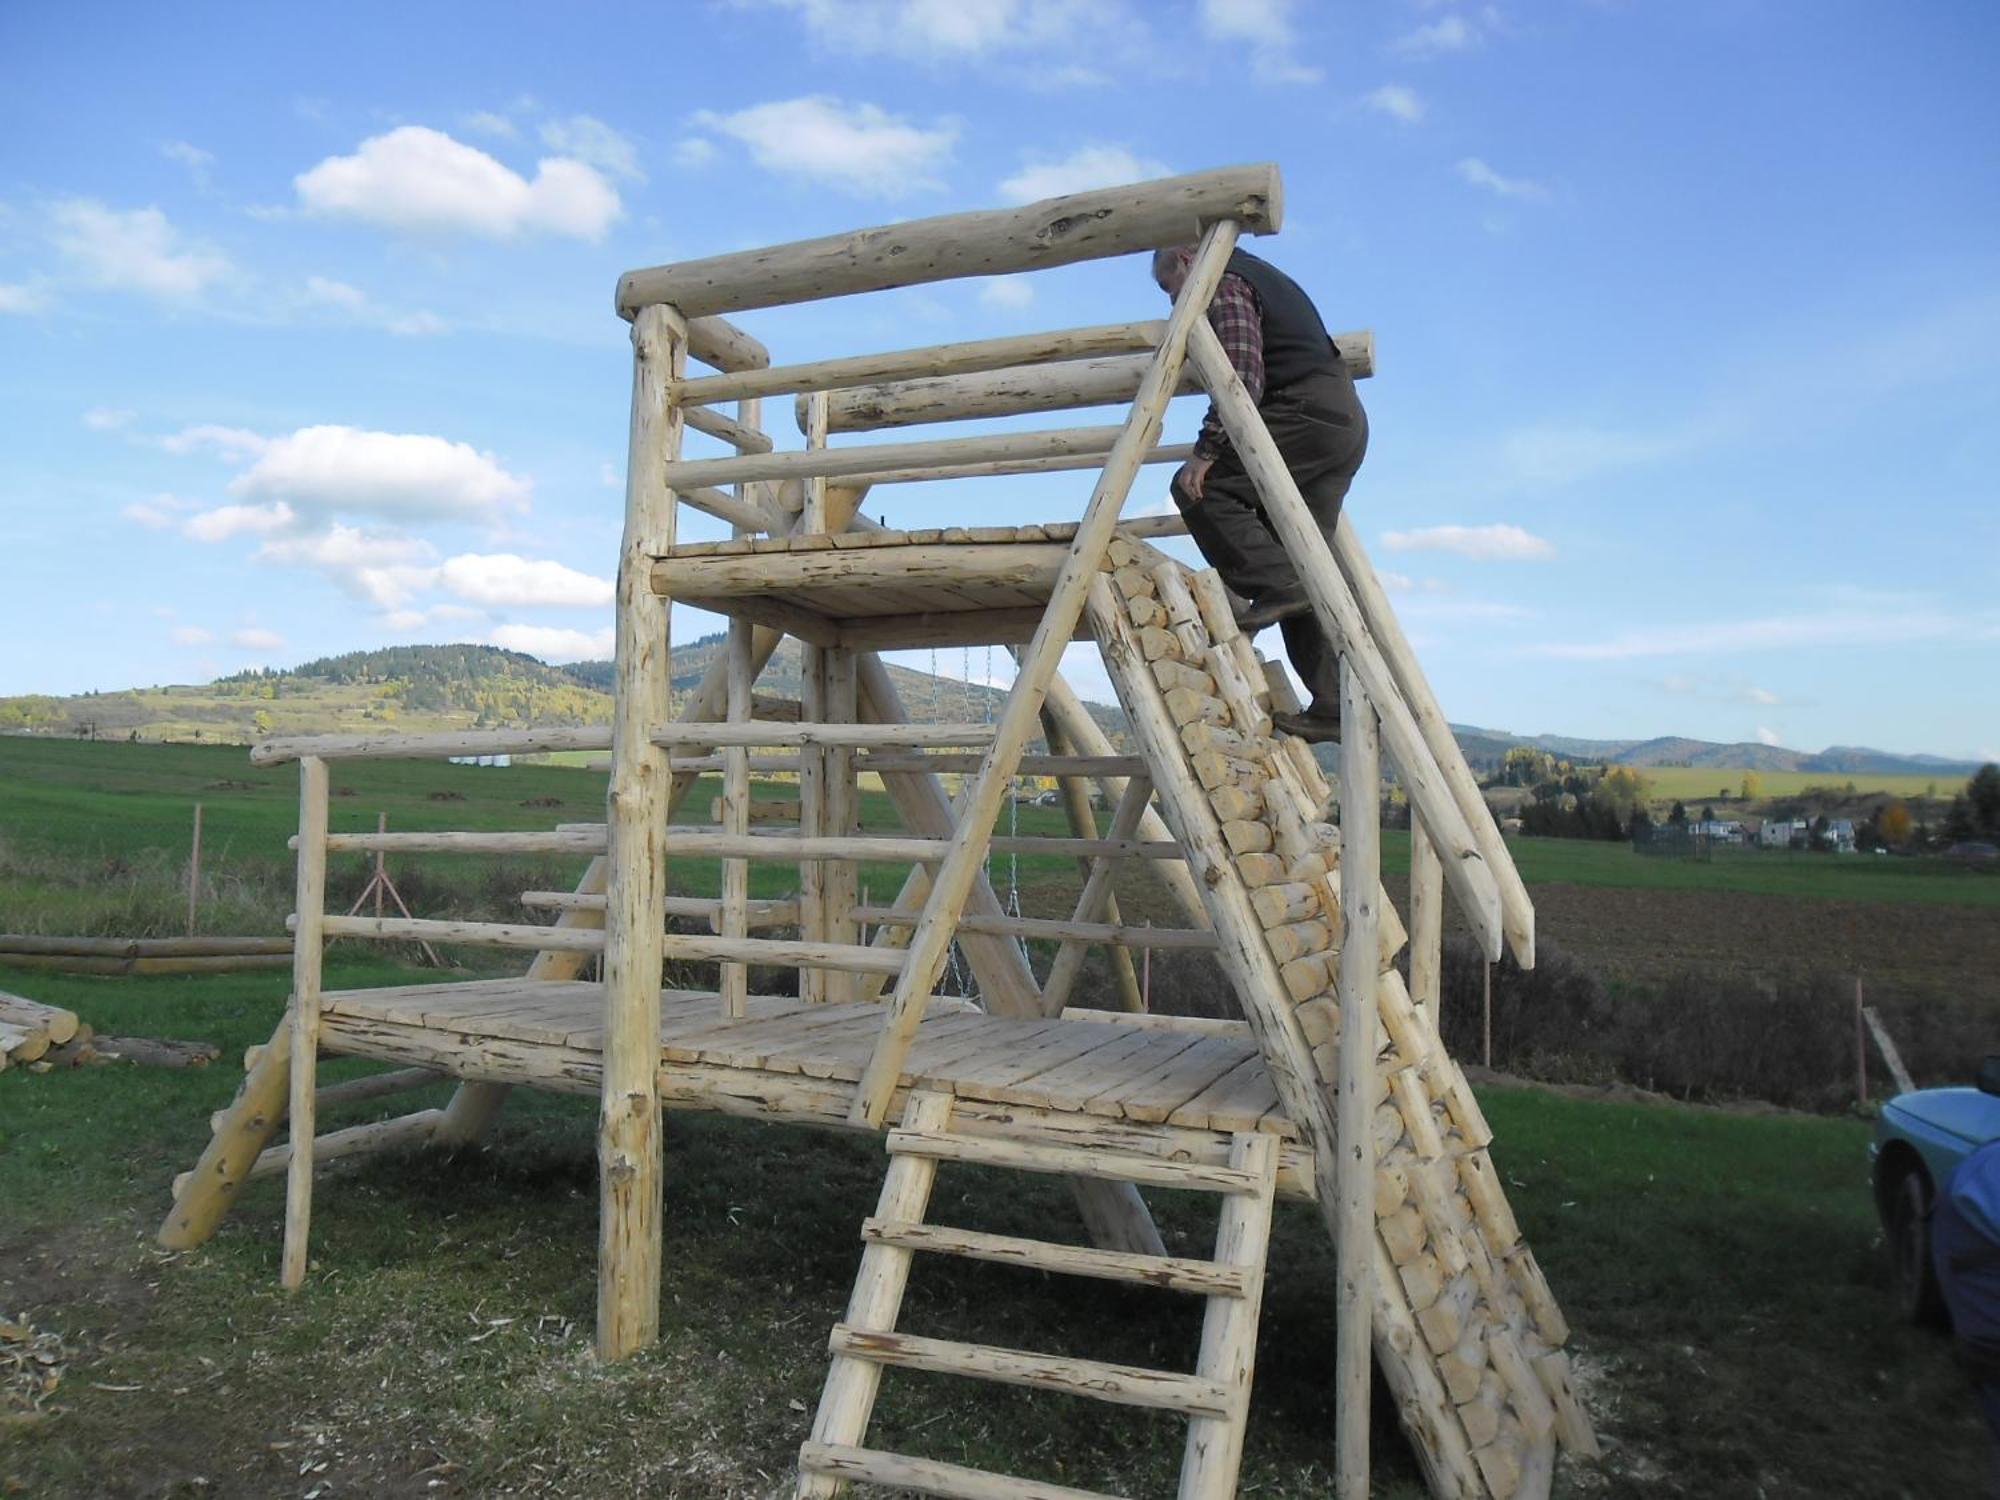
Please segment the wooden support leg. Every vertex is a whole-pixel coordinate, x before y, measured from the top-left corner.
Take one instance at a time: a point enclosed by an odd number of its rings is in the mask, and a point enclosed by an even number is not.
[[[281,1281],[289,1290],[302,1286],[306,1271],[312,1195],[312,1148],[316,1119],[316,1066],[320,1032],[320,996],[322,975],[326,845],[329,791],[326,764],[318,756],[307,756],[300,761],[300,829],[298,841],[293,976],[289,1119],[292,1154],[289,1163]]]
[[[670,716],[670,604],[650,588],[651,560],[672,548],[676,503],[657,477],[680,450],[681,416],[667,392],[685,369],[685,324],[672,309],[659,305],[639,312],[633,326],[635,359],[625,527],[617,586],[616,671],[612,771],[607,800],[609,880],[604,958],[605,1033],[599,1138],[600,1210],[597,1352],[604,1361],[623,1359],[657,1338],[661,1287],[663,1140],[657,1086],[666,889],[664,836],[672,782],[665,752],[651,742],[651,730]]]

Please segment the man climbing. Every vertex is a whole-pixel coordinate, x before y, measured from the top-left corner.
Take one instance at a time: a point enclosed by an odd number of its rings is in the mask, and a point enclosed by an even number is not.
[[[1270,264],[1239,249],[1233,253],[1208,310],[1210,323],[1264,421],[1315,520],[1330,541],[1345,495],[1365,456],[1369,426],[1354,385],[1312,301],[1294,281]],[[1270,524],[1253,483],[1211,404],[1189,460],[1175,475],[1171,491],[1199,549],[1232,591],[1247,601],[1237,616],[1246,633],[1279,623],[1290,660],[1312,697],[1302,713],[1273,715],[1277,729],[1314,742],[1338,740],[1340,693],[1337,648],[1324,636],[1294,564]],[[1192,246],[1156,251],[1152,264],[1153,278],[1171,298],[1180,292],[1194,253]]]

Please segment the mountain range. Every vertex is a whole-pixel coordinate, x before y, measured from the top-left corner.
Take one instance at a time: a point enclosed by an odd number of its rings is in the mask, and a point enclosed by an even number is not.
[[[0,698],[0,731],[245,743],[272,735],[397,728],[404,731],[604,722],[610,717],[613,664],[606,660],[557,665],[485,644],[391,646],[314,660],[289,669],[256,669],[200,685],[165,686],[64,696],[28,695]],[[1970,775],[1977,763],[1842,745],[1811,753],[1758,743],[1720,743],[1676,736],[1637,740],[1534,735],[1457,724],[1450,727],[1474,767],[1494,765],[1511,749],[1527,745],[1577,763],[1840,774]],[[890,674],[909,716],[919,721],[984,720],[998,715],[1005,691],[889,664]],[[673,689],[677,701],[694,688],[724,648],[720,634],[675,645]],[[759,680],[760,691],[796,699],[801,689],[801,655],[797,642],[786,639]],[[1091,704],[1093,714],[1116,743],[1124,740],[1124,716],[1116,706]]]

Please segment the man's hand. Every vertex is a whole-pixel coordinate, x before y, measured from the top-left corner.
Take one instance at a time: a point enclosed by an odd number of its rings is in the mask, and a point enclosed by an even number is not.
[[[1213,459],[1208,457],[1191,458],[1177,473],[1171,487],[1189,505],[1198,504],[1202,499],[1206,476],[1213,464]]]

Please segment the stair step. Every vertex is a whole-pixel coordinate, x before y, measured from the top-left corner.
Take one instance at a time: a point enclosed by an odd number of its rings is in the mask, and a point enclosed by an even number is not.
[[[1119,1500],[1104,1493],[1005,1475],[953,1464],[846,1445],[807,1442],[801,1449],[799,1464],[802,1470],[836,1478],[894,1487],[947,1500]]]
[[[1193,1375],[889,1332],[869,1332],[836,1323],[827,1345],[832,1353],[886,1366],[953,1374],[1038,1389],[1057,1391],[1117,1404],[1169,1410],[1190,1416],[1229,1419],[1234,1413],[1232,1394],[1227,1384]]]
[[[1096,1178],[1151,1186],[1235,1194],[1252,1194],[1269,1190],[1264,1176],[1234,1168],[1080,1148],[1023,1144],[999,1139],[897,1129],[888,1132],[887,1149],[891,1154],[916,1155],[1031,1172]]]
[[[1056,1273],[1138,1284],[1207,1296],[1242,1298],[1248,1294],[1247,1270],[1206,1260],[1095,1249],[909,1221],[871,1217],[863,1222],[862,1237],[865,1241],[1004,1264],[1027,1266]]]

